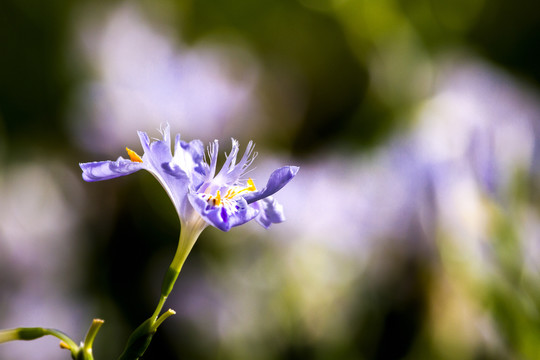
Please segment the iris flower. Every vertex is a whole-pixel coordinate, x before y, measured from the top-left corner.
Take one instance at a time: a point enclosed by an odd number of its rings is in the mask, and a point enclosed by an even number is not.
[[[146,132],[138,132],[144,152],[142,156],[126,147],[129,159],[120,157],[115,161],[104,161],[80,163],[83,179],[90,182],[110,179],[130,174],[143,169],[149,171],[161,184],[173,202],[183,227],[196,224],[203,229],[208,224],[225,231],[254,219],[267,229],[271,224],[284,221],[283,210],[279,203],[271,197],[297,174],[298,166],[285,166],[274,171],[270,176],[266,186],[259,190],[251,178],[244,178],[257,154],[253,152],[254,145],[250,140],[242,157],[238,161],[239,143],[232,138],[232,148],[219,172],[216,171],[219,146],[217,140],[210,144],[206,155],[203,144],[199,139],[187,142],[181,140],[179,133],[176,137],[174,145],[174,154],[171,153],[171,143],[169,126],[165,125],[161,132],[164,139],[151,141]]]

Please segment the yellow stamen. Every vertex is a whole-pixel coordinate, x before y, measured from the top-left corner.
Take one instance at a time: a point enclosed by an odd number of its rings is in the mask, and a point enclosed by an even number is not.
[[[63,341],[60,341],[60,348],[64,349],[71,350],[71,348],[68,344]]]
[[[220,192],[218,189],[215,199],[215,206],[220,206],[222,201]]]
[[[139,155],[134,151],[126,147],[126,150],[129,156],[131,161],[133,162],[137,162],[142,163],[143,161]]]
[[[252,179],[250,177],[247,182],[248,186],[245,190],[250,191],[256,191],[256,188],[254,183]]]
[[[233,188],[229,189],[226,195],[225,194],[225,198],[230,199],[244,192],[249,192],[256,191],[256,188],[252,179],[250,177],[247,182],[248,186],[242,189],[238,187]]]
[[[247,186],[243,189],[237,186],[228,189],[227,192],[223,198],[221,196],[221,192],[218,190],[215,196],[209,196],[208,202],[212,201],[212,206],[219,206],[223,204],[223,200],[231,200],[238,195],[244,192],[249,192],[256,191],[256,188],[252,179],[250,177],[247,182]],[[208,194],[208,189],[204,192]]]

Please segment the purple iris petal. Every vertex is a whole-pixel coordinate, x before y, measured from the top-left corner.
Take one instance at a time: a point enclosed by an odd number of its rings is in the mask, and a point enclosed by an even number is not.
[[[172,162],[166,162],[161,165],[164,171],[169,175],[175,178],[182,179],[188,179],[188,175],[186,173],[181,167],[177,165]]]
[[[236,164],[236,159],[237,153],[234,154],[234,158],[231,165],[230,165],[226,175],[228,180],[227,184],[232,184],[245,173],[247,169],[251,164],[254,160],[257,154],[253,152],[254,146],[253,142],[251,140],[247,146],[243,156]],[[233,139],[233,148],[236,143],[236,147],[238,150],[238,145],[237,141]]]
[[[209,145],[208,150],[208,154],[210,162],[209,167],[209,171],[205,180],[208,181],[214,178],[217,164],[217,158],[218,154],[219,146],[218,140],[214,140],[214,142]]]
[[[215,188],[220,188],[224,186],[231,186],[239,181],[238,180],[246,171],[253,161],[257,154],[253,152],[254,146],[252,141],[249,142],[241,159],[237,163],[237,157],[239,150],[238,140],[232,139],[232,148],[230,152],[226,157],[226,160],[218,174],[212,179],[206,179],[211,180],[213,187],[211,187],[211,191],[215,191]],[[217,145],[210,151],[212,151],[210,155],[213,156],[211,166],[215,167],[215,150],[217,150]]]
[[[299,167],[295,166],[285,166],[274,171],[270,176],[266,186],[262,191],[258,191],[245,195],[244,198],[247,202],[249,204],[272,195],[278,191],[282,188],[295,176],[299,169]]]
[[[117,161],[105,161],[82,163],[79,164],[83,172],[82,176],[85,181],[91,182],[111,179],[130,174],[135,172],[143,168],[142,163],[133,162],[120,157]]]
[[[162,168],[162,164],[166,162],[170,162],[172,159],[172,157],[170,145],[170,141],[163,140],[157,140],[151,143],[147,134],[143,132],[139,132],[139,136],[144,150],[144,154],[142,158],[143,162],[144,163],[154,171],[160,172]],[[164,135],[164,139],[168,139],[168,126],[165,130],[167,131]]]
[[[259,211],[253,207],[248,205],[243,198],[239,198],[237,202],[238,211],[234,213],[234,216],[231,216],[229,220],[231,227],[239,226],[244,224],[254,219],[258,215]]]
[[[199,140],[193,140],[188,143],[180,140],[180,134],[177,134],[175,142],[175,151],[172,162],[170,165],[171,168],[180,167],[185,173],[190,174],[190,180],[193,188],[198,188],[204,181],[209,171],[209,167],[204,160],[204,144]]]
[[[241,225],[251,220],[257,216],[258,210],[250,206],[241,198],[237,201],[234,211],[227,210],[225,206],[210,206],[207,201],[194,194],[189,194],[189,199],[192,205],[203,219],[213,226],[223,231],[228,231],[233,227]]]
[[[284,222],[285,218],[282,205],[279,204],[276,200],[271,197],[267,197],[253,204],[261,210],[255,220],[264,227],[267,228],[272,224]]]
[[[231,177],[229,174],[232,173],[235,168],[236,160],[239,149],[239,145],[237,140],[231,138],[232,142],[232,146],[231,150],[227,156],[226,154],[226,159],[220,171],[216,176],[213,181],[220,187],[224,185],[232,185],[239,177],[234,177],[234,173]]]
[[[162,130],[163,140],[156,140],[151,142],[147,134],[143,132],[139,132],[141,144],[145,152],[142,158],[147,170],[151,172],[160,182],[173,202],[181,219],[188,218],[190,214],[193,210],[187,199],[188,189],[192,182],[192,168],[184,169],[177,166],[173,168],[170,165],[173,160],[171,150],[171,146],[169,126],[167,124]],[[181,147],[175,149],[181,153],[177,156],[183,156],[190,159],[189,161],[194,162],[191,157],[195,152],[187,152]],[[199,155],[198,160],[203,162],[203,158]],[[191,143],[195,145],[196,141]]]

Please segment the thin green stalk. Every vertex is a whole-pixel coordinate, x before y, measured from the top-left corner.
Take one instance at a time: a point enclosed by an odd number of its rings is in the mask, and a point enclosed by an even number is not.
[[[49,335],[54,336],[61,340],[61,344],[62,342],[67,345],[70,348],[66,348],[71,351],[72,349],[77,350],[79,348],[77,344],[68,336],[64,333],[60,331],[55,329],[51,329],[47,328],[48,329],[44,329],[46,333],[45,335]]]
[[[0,343],[12,341],[22,340],[27,341],[34,340],[47,335],[54,336],[59,339],[67,345],[74,348],[78,348],[77,347],[76,343],[64,333],[60,331],[55,329],[36,327],[23,327],[11,329],[0,330]]]
[[[181,221],[181,229],[179,241],[175,255],[166,273],[163,280],[159,302],[154,312],[153,316],[157,318],[163,307],[167,298],[172,290],[184,263],[200,234],[208,224],[200,217],[198,215],[195,220],[187,222],[187,224]]]
[[[179,241],[175,255],[164,277],[161,289],[160,297],[156,308],[151,317],[144,322],[132,333],[124,350],[118,360],[137,360],[142,356],[148,347],[157,329],[165,319],[176,313],[171,309],[159,316],[167,299],[172,290],[185,261],[201,232],[207,225],[203,219],[197,215],[195,219],[186,223],[181,221],[181,229]]]
[[[93,360],[92,349],[93,342],[99,329],[103,323],[104,320],[94,319],[83,344],[79,346],[66,334],[58,330],[49,328],[33,327],[16,328],[14,329],[0,330],[0,343],[19,340],[26,340],[24,341],[34,340],[44,336],[54,336],[60,340],[60,347],[63,349],[69,350],[73,359],[80,360]]]
[[[98,331],[102,325],[103,325],[104,321],[100,319],[94,319],[88,331],[84,341],[81,351],[85,354],[81,356],[86,360],[93,360],[92,346]]]
[[[169,309],[160,316],[159,317],[154,324],[155,329],[157,330],[157,329],[163,322],[165,320],[169,317],[177,313],[174,310],[170,309]]]

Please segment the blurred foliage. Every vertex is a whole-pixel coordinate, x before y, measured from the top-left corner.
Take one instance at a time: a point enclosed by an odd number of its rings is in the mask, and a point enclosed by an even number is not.
[[[437,55],[452,47],[467,47],[478,49],[490,59],[523,76],[538,80],[538,50],[534,45],[539,14],[531,10],[527,1],[521,7],[504,1],[435,1],[419,0],[407,1],[389,0],[381,1],[359,0],[333,1],[327,0],[281,1],[181,1],[163,0],[155,2],[142,2],[150,14],[153,8],[174,9],[178,22],[178,33],[191,44],[206,35],[231,32],[243,38],[261,59],[269,75],[283,63],[302,79],[310,100],[296,138],[295,151],[305,153],[328,142],[333,143],[345,140],[359,145],[372,144],[404,121],[398,116],[404,109],[400,105],[411,105],[411,101],[430,93],[429,80],[420,93],[414,90],[425,80],[416,77],[416,67],[426,66]],[[73,35],[72,15],[78,7],[84,8],[85,2],[57,0],[44,4],[34,1],[2,1],[0,33],[3,50],[0,67],[1,92],[0,107],[9,136],[43,134],[66,141],[65,128],[62,124],[71,90],[77,82],[85,79],[80,66],[69,52]],[[372,80],[380,77],[381,85]]]

